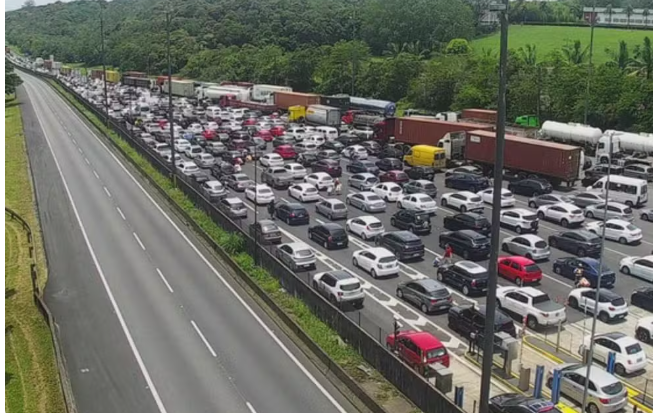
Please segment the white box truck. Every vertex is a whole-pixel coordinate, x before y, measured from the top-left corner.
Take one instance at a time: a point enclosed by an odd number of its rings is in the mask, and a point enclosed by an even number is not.
[[[341,123],[341,113],[339,108],[322,105],[309,105],[306,110],[306,116],[305,118],[307,123],[312,125],[329,126],[339,128]]]

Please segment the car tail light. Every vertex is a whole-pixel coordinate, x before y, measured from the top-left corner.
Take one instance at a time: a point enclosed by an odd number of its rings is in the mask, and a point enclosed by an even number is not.
[[[603,404],[608,404],[610,401],[610,399],[603,398],[599,398],[599,401]]]
[[[477,283],[477,282],[476,280],[472,280],[471,285],[473,287],[475,287]]]
[[[370,226],[368,224],[366,227],[367,230],[371,230]]]
[[[607,308],[611,311],[615,311],[615,307],[610,306],[610,307]]]
[[[549,314],[550,313],[546,313],[542,312],[541,314],[543,317],[548,318]]]
[[[328,242],[332,242],[333,241],[333,237],[331,236],[328,237]]]
[[[439,301],[436,299],[431,299],[430,302],[431,304],[435,304]]]
[[[340,291],[338,292],[337,293],[338,296],[343,296],[343,292]]]
[[[288,216],[292,218],[295,217],[295,213],[292,213]]]
[[[627,364],[630,364],[628,365],[632,364],[632,360],[628,359],[630,360],[627,360]]]

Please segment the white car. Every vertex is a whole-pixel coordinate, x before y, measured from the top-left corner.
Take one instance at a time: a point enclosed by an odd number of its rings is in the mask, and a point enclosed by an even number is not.
[[[194,162],[196,163],[198,167],[203,168],[208,168],[212,167],[215,163],[215,159],[213,155],[206,153],[201,153],[194,158]]]
[[[403,190],[401,186],[395,183],[391,182],[385,182],[383,183],[379,183],[372,186],[371,191],[375,193],[384,200],[388,202],[397,202],[403,193]]]
[[[329,300],[337,305],[350,304],[357,308],[362,307],[364,302],[365,294],[361,286],[360,280],[356,277],[347,272],[339,270],[324,272],[318,273],[314,275],[312,284],[315,290],[317,291]]]
[[[288,188],[288,194],[289,196],[302,202],[316,201],[321,198],[319,193],[317,189],[314,185],[307,183],[300,183],[292,185]]]
[[[364,240],[372,239],[386,231],[383,224],[377,217],[367,215],[365,216],[359,216],[348,220],[345,227],[347,232],[350,232],[360,237]]]
[[[520,234],[524,232],[530,232],[537,233],[539,224],[539,221],[536,213],[526,209],[520,208],[506,210],[500,212],[500,221],[501,225],[514,229],[514,231]]]
[[[271,166],[278,167],[283,167],[284,165],[284,161],[280,154],[274,153],[268,153],[259,158],[260,164],[267,167],[273,167]]]
[[[188,176],[193,175],[199,172],[200,172],[200,170],[198,166],[193,162],[182,161],[177,164],[177,165],[179,169],[183,174]]]
[[[546,241],[534,234],[525,234],[506,238],[502,240],[502,250],[505,252],[523,256],[533,261],[548,259],[550,255],[550,248]]]
[[[325,172],[316,172],[308,175],[304,177],[304,182],[314,185],[318,190],[326,189],[334,185],[334,179],[330,175]]]
[[[517,287],[509,286],[507,287],[499,286],[496,291],[497,303],[500,309],[504,309],[510,312],[526,318],[526,324],[529,328],[534,329],[543,326],[557,325],[567,319],[565,307],[561,304],[552,301],[546,293],[532,287]]]
[[[581,225],[584,221],[585,218],[581,209],[577,205],[566,203],[555,203],[557,204],[552,204],[540,206],[537,211],[537,215],[540,220],[546,219],[560,223],[563,227],[567,227],[575,225]]]
[[[217,122],[211,121],[207,124],[206,128],[213,131],[218,130],[220,126]]]
[[[172,154],[171,152],[167,152],[162,155],[163,160],[168,163],[172,163]],[[175,164],[176,164],[181,161],[183,161],[180,155],[176,152],[175,151],[174,158]]]
[[[166,143],[155,143],[153,148],[154,152],[155,152],[161,156],[165,153],[171,153],[171,149],[169,145]]]
[[[479,210],[483,210],[484,206],[481,197],[469,191],[459,191],[461,192],[450,193],[446,193],[441,196],[441,201],[440,203],[442,207],[448,207],[460,210],[462,212]]]
[[[359,145],[351,145],[353,146],[346,147],[341,153],[342,156],[350,159],[355,158],[359,160],[364,160],[368,159],[368,152],[363,146]]]
[[[397,202],[397,208],[402,209],[415,210],[425,212],[431,214],[435,214],[437,210],[437,205],[435,201],[429,196],[425,194],[408,194],[400,197]]]
[[[595,221],[585,224],[585,228],[591,232],[600,235],[603,233],[603,228],[605,225],[605,238],[612,240],[617,241],[621,244],[628,244],[640,241],[643,237],[642,231],[630,222],[618,219],[610,219],[605,222],[599,221]]]
[[[184,150],[184,154],[189,158],[193,159],[203,153],[203,149],[198,145],[192,145],[190,146]]]
[[[617,375],[622,376],[640,371],[645,369],[648,363],[646,354],[638,341],[622,332],[613,332],[609,333],[595,335],[593,341],[595,342],[593,356],[594,360],[607,364],[609,355],[612,352],[615,356],[615,369],[614,371]],[[592,336],[585,336],[583,343],[579,347],[578,352],[582,356],[589,347],[592,341]]]
[[[610,290],[601,288],[599,291],[598,308],[597,313],[600,320],[606,323],[610,321],[625,318],[628,314],[628,306],[624,298]],[[579,310],[587,314],[594,314],[594,308],[596,304],[596,289],[592,288],[577,288],[571,290],[567,300],[569,307]]]
[[[291,174],[294,179],[299,179],[303,178],[307,175],[307,171],[305,167],[302,165],[298,163],[290,163],[283,166],[286,171]]]
[[[653,283],[653,255],[649,255],[641,257],[633,256],[623,258],[620,262],[620,271],[625,274],[635,276]]]
[[[644,317],[638,320],[635,329],[635,334],[637,338],[641,341],[645,343],[649,343],[649,344],[653,343],[652,339],[653,337],[653,316],[647,316],[649,317]]]
[[[354,267],[360,268],[369,273],[375,279],[380,276],[385,276],[398,275],[399,271],[399,265],[396,256],[391,252],[385,248],[381,247],[372,248],[355,251],[353,254],[352,263]]]
[[[507,189],[501,189],[501,208],[509,207],[513,207],[515,205],[516,201],[511,191]],[[482,199],[485,203],[489,204],[493,204],[493,188],[488,188],[477,193]]]
[[[245,194],[246,198],[258,205],[263,204],[268,204],[276,199],[272,190],[268,185],[264,184],[257,184],[249,187],[245,190]]]
[[[185,139],[175,139],[174,144],[174,148],[176,152],[183,153],[188,149],[192,146],[191,145],[189,141]]]

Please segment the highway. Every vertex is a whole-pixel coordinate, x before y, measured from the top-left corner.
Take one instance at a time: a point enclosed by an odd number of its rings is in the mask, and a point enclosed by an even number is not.
[[[48,211],[41,211],[49,263],[66,261],[68,266],[52,274],[48,294],[54,302],[53,309],[57,318],[79,411],[88,412],[130,411],[151,412],[342,412],[355,410],[330,384],[287,338],[276,333],[270,322],[229,279],[220,263],[216,262],[160,203],[148,193],[129,167],[99,139],[54,90],[38,79],[21,73],[29,100],[27,132],[41,133],[43,138],[37,151],[41,158],[32,160],[40,205],[47,205],[47,198],[69,203],[70,209],[61,213],[70,219],[63,225]],[[79,302],[86,302],[91,308],[81,307]],[[80,288],[85,282],[95,287]],[[49,231],[62,231],[60,236]]]

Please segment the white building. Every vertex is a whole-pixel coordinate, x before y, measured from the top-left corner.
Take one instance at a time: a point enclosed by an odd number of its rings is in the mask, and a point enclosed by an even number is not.
[[[626,8],[613,8],[610,14],[608,13],[607,8],[601,7],[591,8],[593,7],[584,7],[583,12],[585,21],[589,23],[594,15],[595,25],[608,26],[615,26],[626,27],[630,25],[632,27],[649,27],[653,28],[653,9],[649,10],[649,12],[645,13],[644,9],[633,9],[630,18],[626,13]],[[644,15],[650,13],[650,15]]]

